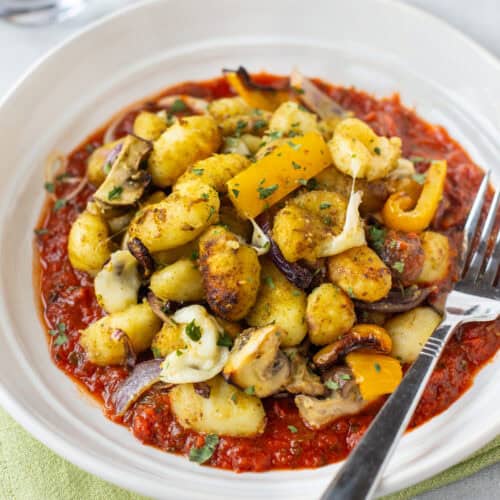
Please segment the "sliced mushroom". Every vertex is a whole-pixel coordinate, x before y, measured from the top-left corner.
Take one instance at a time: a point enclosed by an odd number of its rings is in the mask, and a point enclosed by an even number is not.
[[[95,276],[94,285],[95,293],[100,306],[108,313],[113,313],[125,310],[128,307],[137,303],[138,297],[138,291],[141,284],[138,269],[138,262],[127,250],[118,250],[113,253],[108,261],[99,273]]]
[[[223,69],[223,74],[230,73],[235,73],[241,80],[245,87],[249,89],[267,92],[275,92],[278,90],[288,90],[288,84],[281,84],[279,88],[277,86],[273,85],[262,84],[254,81],[252,77],[248,71],[243,66],[239,66],[237,70]]]
[[[152,149],[151,143],[132,135],[128,135],[124,140],[123,145],[115,159],[106,178],[94,195],[94,200],[102,211],[106,211],[109,206],[124,206],[131,205],[140,199],[146,187],[150,181],[150,177],[146,170],[140,169],[140,165],[144,158]]]
[[[170,301],[163,301],[156,296],[153,292],[149,291],[147,294],[146,298],[151,308],[155,315],[159,318],[165,323],[171,323],[172,321],[168,315],[173,313],[181,306],[177,303],[174,303]]]
[[[134,237],[127,242],[127,247],[130,252],[137,260],[141,266],[142,273],[146,278],[150,276],[154,272],[155,268],[155,264],[154,260],[146,246],[142,242],[139,238]]]
[[[291,364],[291,379],[285,388],[288,392],[295,394],[305,394],[315,396],[321,396],[327,391],[319,376],[312,371],[307,364],[307,359],[301,354],[297,348],[289,348],[284,351],[290,360]]]
[[[323,348],[314,355],[313,361],[316,366],[323,369],[335,364],[338,360],[353,350],[369,348],[382,353],[389,353],[392,348],[392,342],[391,338],[384,328],[374,324],[357,324],[345,335],[339,339]]]
[[[374,302],[355,301],[355,306],[361,310],[368,311],[372,311],[386,313],[398,313],[407,311],[413,309],[423,303],[427,298],[435,289],[434,287],[420,288],[414,284],[412,287],[404,288],[392,289],[384,299]]]
[[[277,392],[289,382],[291,371],[290,362],[287,356],[279,349],[282,332],[277,325],[269,325],[257,329],[253,328],[243,331],[236,340],[228,360],[224,368],[223,375],[241,388],[249,390],[259,397],[266,397]]]
[[[358,387],[349,369],[342,367],[329,375],[327,384],[334,388],[327,399],[321,399],[305,395],[299,395],[295,397],[295,403],[297,406],[301,417],[308,426],[314,429],[319,429],[343,416],[356,414],[360,411],[367,405],[367,401],[363,400]]]

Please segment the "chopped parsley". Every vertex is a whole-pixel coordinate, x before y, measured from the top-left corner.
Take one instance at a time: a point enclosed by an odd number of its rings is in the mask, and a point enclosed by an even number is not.
[[[244,389],[244,392],[249,395],[255,395],[255,387],[253,386],[251,386]]]
[[[185,353],[182,350],[178,349],[176,351],[176,355],[179,357],[183,355]]]
[[[170,105],[169,111],[173,113],[181,112],[187,110],[187,107],[185,103],[180,99],[176,99],[171,106]]]
[[[207,193],[202,193],[201,198],[206,201],[209,199],[209,194]]]
[[[268,122],[262,119],[258,119],[260,120],[256,120],[253,125],[253,130],[256,131],[266,127]]]
[[[355,298],[355,295],[352,287],[348,287],[347,290],[348,295],[352,298]]]
[[[391,266],[394,270],[401,274],[402,273],[403,273],[405,265],[403,261],[397,261]]]
[[[266,276],[264,279],[265,282],[267,286],[272,289],[275,289],[275,284],[272,277],[270,276]]]
[[[303,94],[305,93],[304,89],[303,89],[299,87],[293,86],[292,88],[295,92],[299,94]]]
[[[221,347],[226,347],[231,348],[233,344],[233,340],[231,336],[225,331],[223,331],[223,333],[219,335],[218,342],[217,340],[217,345]]]
[[[376,226],[371,226],[369,229],[369,237],[376,251],[382,251],[387,232],[385,228],[380,228]]]
[[[66,332],[67,329],[65,324],[61,322],[59,324],[58,322],[56,329],[51,329],[48,331],[49,335],[55,338],[54,341],[54,345],[59,346],[64,344],[67,343],[68,339]]]
[[[192,261],[196,261],[199,257],[199,252],[197,250],[193,250],[191,254],[190,258]]]
[[[294,161],[292,161],[292,163],[293,169],[298,170],[302,169],[303,167],[301,165]]]
[[[191,170],[195,175],[200,176],[204,173],[204,169],[202,168],[194,168]]]
[[[294,297],[298,297],[301,296],[301,292],[298,290],[294,290],[292,293],[292,294]]]
[[[205,439],[205,442],[203,446],[199,448],[195,447],[191,448],[189,452],[189,460],[201,464],[205,462],[211,458],[216,449],[219,442],[219,437],[215,434],[208,434]]]
[[[209,214],[207,218],[207,221],[211,219],[211,218],[214,214],[215,212],[215,208],[212,206],[210,206],[209,210]]]
[[[123,189],[121,186],[114,186],[108,193],[108,200],[111,200],[120,199]]]
[[[320,210],[322,210],[327,209],[331,207],[331,203],[325,202],[321,202],[319,206]]]
[[[375,147],[374,150],[375,154],[380,155],[381,155],[381,149],[379,147]]]
[[[340,379],[345,380],[351,380],[351,376],[348,374],[340,374],[339,377]]]
[[[413,163],[419,163],[431,161],[421,156],[413,156],[408,159]]]
[[[66,199],[62,198],[56,200],[53,207],[53,211],[57,211],[66,205],[67,201]]]
[[[191,322],[186,325],[185,330],[186,333],[189,338],[194,341],[199,341],[201,337],[202,333],[200,326],[198,325],[197,324],[195,320],[192,320]]]
[[[236,189],[232,189],[232,192],[235,198],[238,198],[240,191]]]
[[[417,183],[422,185],[425,183],[426,175],[422,173],[414,173],[412,177]]]
[[[289,425],[287,426],[290,432],[293,433],[297,433],[298,431],[298,430],[295,426],[291,425]]]
[[[50,193],[54,193],[55,189],[55,186],[53,182],[45,182],[44,185],[45,190]]]
[[[322,218],[322,221],[325,225],[330,226],[332,225],[333,221],[331,216],[326,216]]]
[[[34,233],[38,236],[44,235],[48,233],[48,229],[46,228],[41,228],[40,229],[36,229],[35,228]]]
[[[88,153],[92,153],[96,148],[93,144],[87,144],[85,147],[86,152]]]
[[[248,124],[246,121],[242,120],[238,120],[238,121],[236,125],[235,135],[236,137],[240,137],[243,131],[244,131]]]
[[[375,362],[377,363],[374,363],[374,367],[376,372],[379,373],[381,371],[381,367],[379,363]]]
[[[154,358],[162,358],[160,350],[157,347],[153,346],[152,345],[151,350],[153,354]]]
[[[268,134],[268,135],[271,140],[275,140],[281,138],[283,134],[281,131],[273,131]]]
[[[287,141],[287,143],[290,147],[296,151],[298,151],[301,147],[301,145],[293,142],[294,141]]]
[[[112,165],[111,162],[106,162],[106,163],[103,168],[103,171],[106,175],[110,173]]]
[[[235,391],[231,396],[231,400],[235,403],[237,403],[238,394]]]
[[[272,195],[278,188],[278,184],[276,184],[266,187],[261,187],[257,188],[257,190],[259,194],[259,199],[265,199]]]
[[[332,380],[327,380],[324,385],[329,389],[334,390],[338,390],[339,388],[339,384],[336,382]]]

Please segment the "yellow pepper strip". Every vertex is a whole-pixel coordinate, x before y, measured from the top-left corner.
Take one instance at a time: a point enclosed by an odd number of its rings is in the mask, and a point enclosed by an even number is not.
[[[246,86],[236,72],[229,72],[225,74],[225,76],[228,82],[236,93],[245,100],[251,107],[261,109],[268,111],[274,111],[284,102],[290,100],[290,96],[289,92],[284,90],[268,91],[251,89]]]
[[[392,393],[397,387],[402,379],[402,369],[399,361],[392,357],[385,355],[368,352],[356,351],[348,354],[345,359],[347,364],[351,369],[355,377],[356,382],[359,386],[362,397],[368,401],[376,398],[382,395]]]
[[[420,232],[427,228],[431,222],[436,212],[443,193],[446,176],[447,166],[446,161],[434,161],[427,172],[426,179],[420,197],[416,201],[409,195],[405,192],[398,192],[390,196],[384,205],[382,213],[385,225],[393,229],[408,232]]]
[[[268,154],[234,177],[227,182],[229,196],[233,204],[244,217],[253,218],[283,198],[292,191],[306,184],[309,179],[331,164],[332,160],[328,147],[321,135],[316,132],[310,132],[302,136],[286,139],[278,146]]]

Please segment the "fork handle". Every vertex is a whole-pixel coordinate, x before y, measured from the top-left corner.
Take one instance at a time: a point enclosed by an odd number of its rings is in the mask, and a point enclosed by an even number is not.
[[[413,364],[396,390],[386,402],[342,468],[323,494],[320,500],[358,500],[371,498],[380,480],[384,467],[395,449],[411,418],[444,346],[455,329],[461,322],[461,317],[454,315],[446,317],[429,338],[418,357]]]

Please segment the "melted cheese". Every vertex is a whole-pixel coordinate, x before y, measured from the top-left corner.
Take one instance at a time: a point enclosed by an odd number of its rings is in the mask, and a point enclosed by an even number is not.
[[[197,305],[192,305],[180,309],[171,317],[175,322],[183,325],[181,337],[187,347],[173,352],[168,355],[162,364],[161,380],[167,383],[172,383],[176,384],[201,382],[212,378],[222,370],[229,356],[229,351],[227,347],[217,346],[218,339],[223,330],[214,318],[208,314],[204,307]],[[194,340],[187,334],[186,329],[189,323],[194,322],[200,328],[201,336],[199,340]]]

